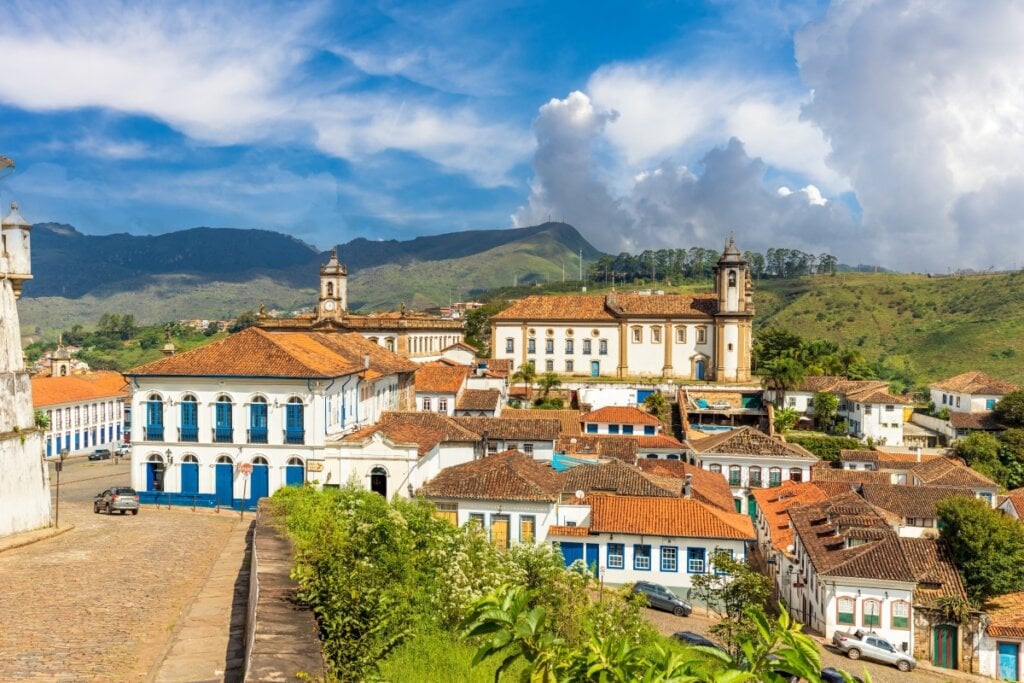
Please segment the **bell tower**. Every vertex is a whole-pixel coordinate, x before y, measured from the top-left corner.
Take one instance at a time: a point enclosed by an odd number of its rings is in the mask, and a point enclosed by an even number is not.
[[[347,312],[347,270],[339,261],[337,257],[337,247],[332,249],[328,262],[320,268],[320,287],[319,298],[316,315],[317,320],[340,320]]]
[[[752,322],[754,311],[749,266],[736,246],[731,233],[715,268],[715,292],[717,300],[717,310],[715,317],[714,360],[716,382],[749,382],[751,377]]]

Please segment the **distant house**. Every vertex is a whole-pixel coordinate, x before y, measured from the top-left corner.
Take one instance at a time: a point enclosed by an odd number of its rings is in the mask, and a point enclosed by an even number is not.
[[[912,486],[895,484],[865,483],[860,488],[861,495],[869,503],[880,509],[890,513],[899,519],[898,533],[905,537],[937,536],[939,532],[937,506],[939,502],[951,497],[974,498],[975,494],[971,489],[964,487],[930,486]]]
[[[73,454],[86,452],[100,447],[112,449],[124,441],[125,404],[128,400],[128,384],[122,373],[110,371],[98,371],[81,374],[57,374],[47,377],[35,377],[31,379],[33,407],[47,416],[49,424],[44,433],[46,457],[53,457],[66,450]]]
[[[1006,492],[1008,493],[1002,497],[998,505],[998,509],[1009,516],[1024,522],[1024,488],[1020,488]]]
[[[588,434],[631,435],[647,435],[651,436],[661,433],[662,429],[661,421],[654,415],[635,407],[627,407],[609,406],[581,415],[581,420],[584,432]]]
[[[560,434],[560,422],[556,419],[468,417],[459,417],[455,420],[462,426],[479,435],[485,443],[486,453],[491,455],[510,450],[518,450],[539,460],[551,461],[553,455],[555,442]]]
[[[1006,681],[1024,681],[1024,591],[995,597],[984,604],[984,611],[989,621],[979,644],[980,674]]]
[[[915,465],[911,470],[909,483],[915,486],[954,487],[966,488],[973,492],[974,496],[987,502],[991,507],[995,507],[999,487],[996,483],[969,467],[961,460],[957,458],[940,458]]]
[[[982,413],[992,411],[996,403],[1006,395],[1020,389],[1017,385],[997,379],[978,371],[970,371],[929,385],[931,400],[937,411],[946,408],[952,413]]]
[[[469,369],[461,366],[449,366],[441,364],[434,363],[421,365],[416,371],[414,377],[417,409],[423,412],[435,412],[454,417],[457,398],[462,391],[464,384],[469,373]]]

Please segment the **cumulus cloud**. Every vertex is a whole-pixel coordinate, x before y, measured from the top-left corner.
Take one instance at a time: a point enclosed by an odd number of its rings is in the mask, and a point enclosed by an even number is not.
[[[783,245],[817,252],[850,245],[855,226],[845,205],[825,202],[815,186],[782,195],[765,184],[766,165],[762,160],[748,156],[742,142],[734,137],[723,146],[710,149],[700,161],[700,173],[667,160],[634,176],[632,185],[619,193],[612,192],[610,180],[598,174],[607,128],[618,123],[614,114],[595,108],[588,95],[576,91],[563,100],[553,100],[542,107],[535,125],[537,144],[530,198],[513,218],[516,225],[528,225],[552,218],[571,222],[600,248],[611,252],[692,245],[714,246],[733,230],[744,249],[761,249]]]
[[[1024,74],[1017,66],[1024,61],[1024,6],[1011,0],[978,3],[965,0],[891,0],[884,2],[834,2],[824,17],[796,34],[796,53],[802,78],[813,90],[813,100],[804,108],[805,119],[821,128],[831,143],[830,165],[850,180],[863,210],[863,241],[873,249],[877,260],[894,266],[945,271],[948,266],[1013,267],[1023,260],[1019,203],[1024,182]]]

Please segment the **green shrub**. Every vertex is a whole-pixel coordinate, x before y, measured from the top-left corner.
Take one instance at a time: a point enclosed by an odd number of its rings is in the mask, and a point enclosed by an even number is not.
[[[838,460],[840,450],[852,450],[865,448],[863,444],[855,438],[849,437],[819,436],[795,436],[787,433],[786,438],[788,442],[801,446],[825,461],[833,461]]]

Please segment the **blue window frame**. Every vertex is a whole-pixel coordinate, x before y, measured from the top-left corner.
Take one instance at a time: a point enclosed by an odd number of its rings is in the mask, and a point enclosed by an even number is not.
[[[651,425],[648,425],[644,426],[644,435],[654,435],[656,434],[656,430],[655,426]]]
[[[565,342],[565,354],[574,354],[574,341],[571,339],[567,339]]]
[[[715,553],[716,557],[721,554],[726,556],[730,559],[733,559],[733,549],[717,549]],[[715,564],[715,575],[726,575],[729,573],[726,571],[718,569],[717,562]]]
[[[986,410],[993,410],[997,401],[994,399],[987,399],[986,402]]]
[[[217,401],[215,408],[215,418],[214,441],[220,443],[229,443],[233,441],[232,415],[232,404],[226,396],[221,396]]]
[[[702,574],[706,572],[706,548],[687,548],[687,572],[693,574]]]
[[[603,340],[599,340],[599,355],[608,355],[608,349],[607,340],[601,339]]]
[[[651,568],[651,546],[646,544],[638,544],[634,546],[634,570],[641,571],[649,571]]]
[[[534,338],[529,338],[527,344],[527,350],[529,354],[534,354],[536,351],[536,343]]]
[[[514,353],[514,338],[506,338],[506,353]]]
[[[180,403],[180,417],[181,423],[180,430],[180,441],[185,442],[198,442],[198,404],[194,396],[185,396]]]
[[[613,424],[609,424],[608,427],[608,433],[611,434],[619,434],[619,425]]]
[[[663,572],[678,572],[678,548],[674,546],[661,546],[660,551],[661,556],[660,561],[660,567]]]
[[[631,435],[634,433],[634,426],[632,425],[623,425],[622,428],[622,434],[626,434]]]
[[[545,354],[554,354],[554,339],[547,339],[545,342]]]
[[[146,439],[153,441],[162,441],[164,437],[163,432],[163,401],[158,395],[152,395],[146,404]]]
[[[598,425],[594,423],[588,423],[586,426],[586,432],[589,433],[594,434],[598,433]]]
[[[304,408],[301,399],[297,398],[291,398],[286,407],[286,426],[285,441],[289,444],[304,444]]]
[[[591,355],[591,340],[585,338],[582,342],[582,354],[587,355]]]
[[[623,543],[608,543],[607,548],[607,569],[624,569],[624,556],[625,548]]]
[[[267,419],[268,407],[265,399],[256,396],[250,406],[249,443],[255,443],[264,444],[268,442],[268,424]]]

